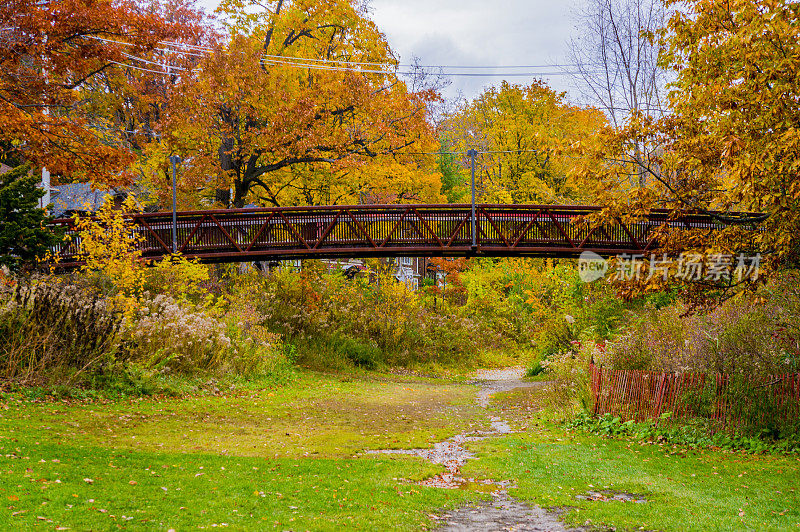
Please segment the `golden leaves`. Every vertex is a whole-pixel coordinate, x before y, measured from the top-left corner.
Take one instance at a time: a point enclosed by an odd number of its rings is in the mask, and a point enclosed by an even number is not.
[[[234,19],[228,46],[204,59],[199,71],[179,84],[166,138],[167,144],[178,153],[192,153],[192,159],[183,172],[187,186],[227,190],[233,187],[233,197],[226,205],[241,206],[248,202],[277,205],[356,202],[365,194],[385,195],[388,175],[389,193],[402,200],[412,187],[414,197],[434,198],[436,174],[424,165],[400,170],[394,163],[398,153],[428,149],[433,144],[432,130],[428,121],[427,104],[434,95],[426,92],[412,92],[397,78],[347,71],[297,68],[298,57],[316,61],[321,58],[392,64],[395,60],[384,38],[355,1],[339,0],[332,2],[293,2],[284,4],[279,14],[268,10],[249,18],[240,13],[248,3],[226,2],[222,9]]]
[[[595,110],[572,106],[567,103],[563,94],[558,94],[542,82],[536,81],[527,86],[504,83],[498,88],[489,88],[474,101],[465,105],[449,117],[443,128],[447,137],[453,139],[454,149],[461,152],[473,148],[486,153],[480,156],[478,173],[479,187],[483,201],[505,203],[573,203],[584,200],[585,196],[575,180],[573,168],[583,152],[574,148],[590,140],[605,123],[605,118]]]

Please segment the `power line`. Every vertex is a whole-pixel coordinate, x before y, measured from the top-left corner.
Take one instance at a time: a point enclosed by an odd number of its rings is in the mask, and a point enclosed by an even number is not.
[[[404,152],[400,151],[398,152],[392,152],[401,155],[464,155],[468,155],[468,151],[447,151],[425,152]],[[539,153],[546,150],[524,149],[526,150],[521,149],[517,150],[485,150],[487,151],[476,150],[478,155],[491,154],[527,153]]]
[[[373,70],[325,65],[320,65],[296,61],[292,59],[285,60],[269,59],[266,58],[261,61],[266,64],[281,65],[297,68],[306,68],[315,70],[332,71],[341,71],[370,74],[397,75],[403,75],[412,76],[421,74],[421,71],[399,71]],[[465,72],[445,72],[433,73],[433,75],[467,77],[521,77],[563,75],[571,75],[576,73],[567,71],[561,71],[559,72],[509,72],[487,73]]]
[[[387,65],[388,62],[366,62],[352,61],[337,59],[320,59],[264,54],[263,57],[281,60],[296,60],[305,62],[320,63],[348,64],[352,65],[383,66],[403,67],[437,69],[520,69],[559,68],[576,67],[581,66],[576,63],[532,65],[483,65],[479,66],[473,65],[421,65],[410,63],[391,63]],[[170,45],[180,47],[185,47],[208,52],[214,52],[213,48],[185,44],[172,41],[160,41],[161,44]]]
[[[339,71],[346,71],[369,74],[396,75],[419,75],[423,70],[448,69],[479,70],[556,68],[577,67],[577,64],[514,65],[425,65],[396,63],[390,64],[375,62],[361,62],[331,59],[321,59],[305,58],[294,56],[281,56],[266,54],[261,59],[262,64],[280,64],[296,68],[306,68],[318,70]],[[572,71],[531,71],[529,72],[434,72],[433,75],[467,77],[526,77],[541,76],[574,75],[579,73]],[[204,56],[185,50],[176,49],[176,47],[209,53],[216,51],[211,48],[170,41],[160,41],[159,43],[172,48],[159,49],[160,51],[171,52],[199,57]],[[393,71],[373,69],[352,68],[341,65],[378,66],[400,68],[411,68],[416,69],[411,71]],[[111,43],[134,46],[130,43],[102,38],[97,36],[87,36],[87,37]]]
[[[122,55],[128,58],[145,63],[164,67],[170,70],[178,70],[180,71],[187,70],[186,68],[168,64],[151,61],[140,57],[129,54],[123,52]]]
[[[167,75],[169,76],[177,74],[172,72],[164,71],[158,71],[150,69],[140,67],[126,63],[119,62],[111,60],[108,60],[108,62],[121,66],[137,70],[158,74]]]
[[[350,72],[360,74],[396,75],[413,76],[421,74],[417,72],[372,70],[306,64],[289,61],[281,61],[265,59],[260,62],[267,65],[280,65],[295,68],[340,72]],[[440,74],[444,76],[475,77],[530,77],[548,75],[567,75],[571,72],[551,72],[483,73],[451,72]],[[158,71],[135,66],[130,64],[109,60],[111,63],[153,73],[171,75],[178,71],[185,71],[194,72],[199,70],[181,67],[147,60],[138,56],[122,53],[129,59],[167,68],[167,71]]]

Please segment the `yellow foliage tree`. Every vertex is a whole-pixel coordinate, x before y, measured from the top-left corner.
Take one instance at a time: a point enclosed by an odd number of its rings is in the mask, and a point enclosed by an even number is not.
[[[472,148],[484,153],[479,156],[476,178],[482,201],[496,203],[536,203],[543,204],[584,202],[590,199],[570,176],[579,153],[573,153],[575,146],[583,139],[590,139],[606,122],[604,115],[595,109],[578,107],[568,104],[563,93],[559,94],[540,81],[535,81],[527,86],[510,84],[504,81],[499,88],[491,87],[473,101],[466,103],[444,122],[442,135],[450,140],[449,147],[455,151],[465,152]]]
[[[124,200],[120,209],[116,208],[112,199],[108,199],[92,217],[75,215],[74,219],[83,261],[82,271],[99,276],[99,282],[110,291],[109,300],[115,309],[126,313],[134,311],[138,308],[137,297],[141,294],[145,279],[144,272],[141,263],[141,252],[138,248],[139,236],[133,229],[128,215],[138,209],[135,200],[130,196]]]
[[[630,219],[646,214],[652,208],[710,213],[721,225],[729,225],[724,231],[665,229],[660,240],[663,253],[695,253],[706,265],[715,256],[741,253],[762,254],[760,281],[778,266],[796,264],[800,258],[800,249],[796,236],[800,230],[800,53],[800,4],[786,0],[668,0],[666,5],[676,7],[666,27],[656,36],[663,47],[660,63],[674,72],[666,115],[657,119],[633,113],[620,129],[606,129],[586,153],[587,163],[579,173],[608,208],[602,217],[615,217],[626,213]],[[718,282],[696,282],[686,289],[702,295],[709,289],[732,288],[738,282],[733,275]],[[634,148],[644,143],[655,147],[645,159]],[[663,284],[654,276],[644,289],[660,289]],[[645,172],[647,181],[641,184],[634,176]]]
[[[250,201],[274,206],[353,201],[372,187],[385,188],[384,176],[374,175],[371,161],[415,163],[409,152],[426,151],[434,142],[426,104],[436,97],[432,91],[413,92],[395,75],[374,72],[391,70],[396,62],[388,43],[367,15],[366,8],[357,0],[293,0],[268,3],[225,1],[220,8],[228,20],[229,41],[202,59],[198,70],[185,74],[176,90],[164,142],[172,152],[191,155],[182,171],[186,187],[214,193],[214,201],[226,207],[241,207]],[[430,188],[436,172],[417,162],[418,169],[405,171],[392,192],[399,197]],[[373,64],[369,68],[355,69],[350,62]]]
[[[81,269],[86,274],[97,276],[95,282],[106,291],[112,308],[129,316],[141,307],[146,290],[155,293],[170,293],[179,300],[200,292],[200,285],[209,279],[208,268],[194,260],[189,260],[178,254],[167,257],[151,266],[150,261],[143,259],[139,245],[141,238],[136,230],[130,215],[138,211],[138,206],[133,198],[129,196],[118,209],[110,197],[92,217],[75,215],[74,219],[84,263]]]

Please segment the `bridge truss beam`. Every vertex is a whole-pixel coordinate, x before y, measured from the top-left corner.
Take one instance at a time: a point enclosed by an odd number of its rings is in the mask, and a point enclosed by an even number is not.
[[[471,205],[378,205],[268,208],[178,212],[176,220],[177,248],[184,256],[211,263],[221,262],[270,261],[291,259],[417,256],[517,256],[577,257],[584,251],[591,251],[604,256],[622,254],[649,254],[656,248],[655,231],[664,225],[700,229],[718,229],[723,226],[706,214],[685,214],[675,219],[666,211],[654,211],[641,221],[626,224],[618,220],[595,228],[584,222],[587,216],[600,211],[599,207],[576,206],[500,205],[478,204],[473,225]],[[172,253],[173,213],[162,212],[132,215],[132,220],[143,259],[156,259]],[[54,250],[60,258],[60,268],[70,269],[81,265],[81,242],[72,219],[59,219],[52,223],[65,229],[68,239]],[[476,232],[473,246],[472,226]]]

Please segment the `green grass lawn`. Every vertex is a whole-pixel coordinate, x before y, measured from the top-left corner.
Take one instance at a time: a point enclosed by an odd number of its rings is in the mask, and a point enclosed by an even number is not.
[[[228,395],[181,398],[145,399],[83,404],[8,402],[9,410],[0,413],[0,435],[37,434],[38,441],[55,443],[76,442],[104,447],[169,452],[215,453],[242,456],[273,457],[349,457],[365,449],[424,447],[457,433],[487,426],[481,410],[474,403],[475,387],[411,380],[358,378],[310,373],[303,373],[288,386],[270,389],[242,391]]]
[[[19,402],[10,396],[0,412],[0,530],[65,527],[76,530],[131,529],[179,529],[220,526],[242,529],[270,528],[303,530],[380,529],[419,529],[430,525],[429,513],[481,497],[478,493],[423,488],[413,483],[444,470],[414,457],[360,455],[365,449],[424,447],[460,432],[486,426],[480,411],[473,403],[474,387],[385,378],[354,378],[305,373],[287,387],[216,396],[156,400],[152,399],[83,404]]]
[[[429,525],[428,513],[443,507],[454,507],[472,495],[466,492],[424,488],[411,483],[440,471],[439,467],[417,460],[370,457],[342,460],[325,458],[305,459],[238,457],[203,454],[184,454],[123,451],[98,447],[16,441],[4,443],[0,488],[3,510],[0,514],[0,530],[63,527],[76,530],[104,530],[122,528],[136,530],[175,530],[228,526],[233,529],[250,530],[269,528],[302,530],[383,529],[419,529]]]
[[[486,428],[487,412],[474,405],[475,387],[432,380],[374,375],[340,376],[303,372],[289,386],[259,390],[256,386],[224,395],[82,403],[32,403],[4,395],[0,410],[0,530],[55,529],[89,530],[124,529],[158,530],[206,528],[304,530],[418,530],[432,526],[431,514],[488,496],[477,491],[424,488],[415,483],[443,470],[413,456],[364,455],[367,449],[424,447],[458,433]],[[561,429],[541,410],[544,387],[498,394],[489,413],[504,418],[524,433],[469,444],[480,458],[467,463],[463,473],[468,476],[515,480],[511,495],[547,508],[567,508],[566,521],[621,530],[800,530],[800,458],[688,450],[660,445],[607,439]],[[647,503],[585,501],[574,496],[603,489],[643,495]]]

